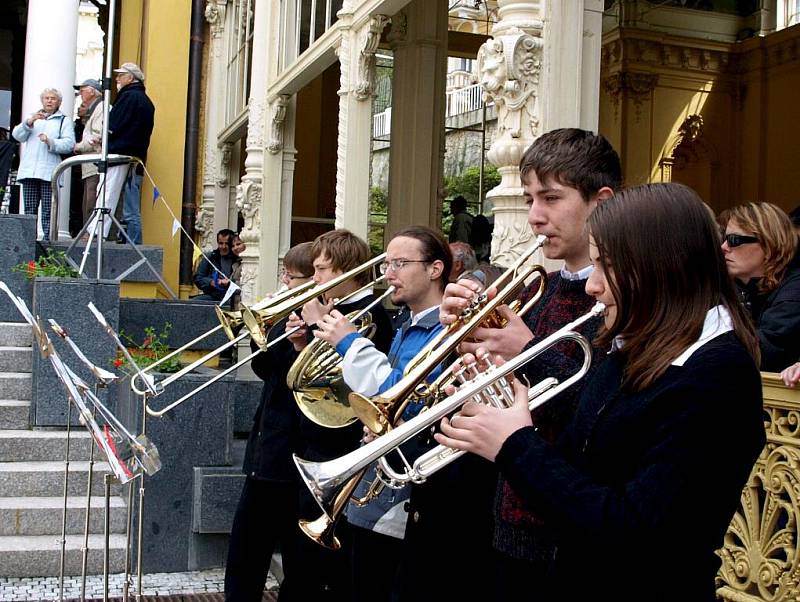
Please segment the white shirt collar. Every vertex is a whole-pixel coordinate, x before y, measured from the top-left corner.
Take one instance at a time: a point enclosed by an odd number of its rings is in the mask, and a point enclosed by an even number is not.
[[[732,320],[728,311],[724,306],[718,305],[707,312],[700,337],[673,361],[671,365],[681,367],[685,364],[695,351],[717,336],[734,330]],[[608,353],[621,349],[624,345],[624,340],[618,336],[613,339],[610,352]]]
[[[583,268],[576,272],[571,272],[564,267],[561,268],[560,273],[561,277],[568,281],[581,280],[588,279],[591,274],[593,270],[593,265],[590,265],[584,268]]]
[[[423,317],[431,312],[440,308],[440,305],[435,305],[423,310],[416,314],[412,313],[411,318],[411,325],[416,325]]]
[[[733,330],[733,325],[731,317],[727,309],[723,305],[718,305],[707,312],[700,338],[671,363],[675,366],[683,366],[695,351],[712,339],[722,334],[729,332]]]

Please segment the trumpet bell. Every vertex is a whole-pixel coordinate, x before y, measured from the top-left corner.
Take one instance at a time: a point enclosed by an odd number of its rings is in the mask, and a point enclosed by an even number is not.
[[[348,397],[350,406],[355,416],[371,431],[377,435],[384,434],[390,427],[390,420],[388,416],[387,404],[380,403],[381,398],[376,396],[375,400],[358,393],[352,392]]]
[[[331,520],[327,515],[323,514],[317,519],[312,521],[302,520],[299,521],[299,526],[303,533],[318,544],[332,550],[337,550],[341,548],[341,544],[338,538],[334,535],[335,525],[335,521]]]

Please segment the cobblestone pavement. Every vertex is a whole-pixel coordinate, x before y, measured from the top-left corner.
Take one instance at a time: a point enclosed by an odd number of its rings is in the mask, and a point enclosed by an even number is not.
[[[147,596],[222,592],[224,583],[224,569],[179,573],[159,573],[143,575],[142,580],[143,595]],[[41,578],[0,578],[0,602],[57,600],[59,592],[58,577],[43,577]],[[87,599],[102,599],[103,591],[103,575],[87,576],[86,593]],[[81,577],[64,577],[64,599],[80,599]],[[123,574],[111,574],[109,578],[109,597],[122,597]],[[271,573],[266,584],[267,591],[278,587],[278,582]],[[134,574],[129,591],[131,596],[135,593],[136,579]]]

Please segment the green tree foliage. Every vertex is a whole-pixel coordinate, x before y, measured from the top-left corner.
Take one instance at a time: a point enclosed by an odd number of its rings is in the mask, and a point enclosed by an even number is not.
[[[479,211],[479,191],[480,169],[477,165],[465,169],[460,175],[445,176],[445,183],[447,191],[447,198],[452,199],[459,195],[464,196],[468,204],[467,211],[475,216]],[[484,169],[483,192],[484,199],[487,192],[499,184],[501,178],[495,166],[486,165]],[[442,232],[449,234],[452,221],[452,216],[449,211],[449,204],[446,203],[442,217]]]
[[[378,186],[373,186],[370,191],[370,212],[368,242],[372,255],[375,256],[384,252],[384,233],[387,220],[387,201],[388,197],[387,192]]]

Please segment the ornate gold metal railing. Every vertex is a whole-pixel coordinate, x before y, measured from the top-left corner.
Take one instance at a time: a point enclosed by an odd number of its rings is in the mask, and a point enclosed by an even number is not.
[[[800,557],[797,552],[800,538],[800,386],[796,389],[786,388],[776,373],[762,373],[765,423],[767,442],[755,465],[742,494],[741,503],[726,533],[724,546],[719,552],[722,563],[717,579],[717,594],[721,599],[736,602],[793,602],[800,599]]]

